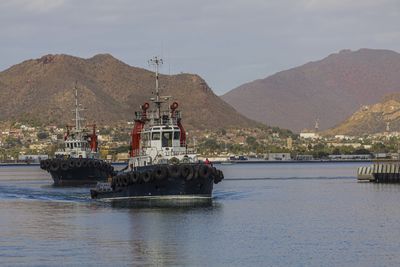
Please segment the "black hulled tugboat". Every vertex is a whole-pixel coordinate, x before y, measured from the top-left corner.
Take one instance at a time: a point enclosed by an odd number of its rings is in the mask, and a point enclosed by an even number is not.
[[[213,184],[219,183],[224,177],[222,172],[209,164],[199,162],[194,151],[188,150],[186,143],[186,133],[182,125],[181,116],[177,102],[172,102],[170,97],[163,97],[159,96],[158,79],[158,67],[163,61],[156,57],[150,61],[156,66],[156,84],[155,97],[151,99],[153,107],[146,103],[141,106],[141,110],[135,113],[135,124],[131,134],[131,150],[128,170],[113,177],[110,183],[98,183],[97,187],[91,190],[91,197],[95,199],[114,200],[146,200],[150,199],[161,200],[165,199],[174,200],[210,201],[212,196]]]
[[[75,90],[75,126],[67,126],[67,130],[64,136],[64,148],[55,152],[55,158],[43,160],[40,163],[40,167],[50,173],[54,181],[54,185],[78,185],[95,184],[99,181],[105,181],[114,174],[114,169],[109,163],[99,159],[98,144],[98,140],[96,132],[96,125],[92,125],[92,134],[86,129],[81,126],[81,121],[83,121],[79,113],[80,110],[78,102],[78,95],[76,87]]]

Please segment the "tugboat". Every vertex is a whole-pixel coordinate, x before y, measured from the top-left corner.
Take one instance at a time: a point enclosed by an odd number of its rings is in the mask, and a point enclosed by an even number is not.
[[[92,133],[90,134],[87,129],[81,128],[81,123],[84,119],[80,117],[79,111],[81,110],[78,103],[78,92],[75,86],[75,126],[66,126],[67,130],[64,136],[64,149],[61,149],[55,152],[55,158],[43,160],[40,161],[40,167],[50,173],[54,181],[54,185],[86,185],[95,184],[99,181],[105,181],[114,175],[114,167],[109,163],[99,159],[98,144],[98,140],[96,132],[96,124],[92,125]]]
[[[208,162],[199,161],[194,150],[187,149],[186,136],[177,102],[172,102],[170,96],[160,96],[158,82],[158,68],[163,60],[156,57],[149,61],[155,66],[156,79],[155,96],[150,99],[153,104],[153,109],[147,102],[142,105],[140,111],[135,112],[135,123],[131,133],[131,144],[129,164],[127,170],[114,176],[109,183],[98,183],[95,189],[91,189],[91,198],[114,201],[123,200],[168,200],[210,201],[212,197],[213,184],[219,183],[224,177],[223,172],[215,168]]]

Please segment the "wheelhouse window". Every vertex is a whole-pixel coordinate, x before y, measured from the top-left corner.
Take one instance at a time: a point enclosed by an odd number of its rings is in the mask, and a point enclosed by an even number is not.
[[[180,132],[179,131],[175,131],[174,134],[174,138],[172,139],[176,140],[179,140],[180,138]]]
[[[152,140],[160,140],[160,132],[153,132],[152,135]]]
[[[150,133],[146,132],[144,133],[142,133],[143,143],[145,147],[149,147],[150,145],[150,141],[151,141],[150,137]]]
[[[162,147],[172,147],[172,144],[173,132],[169,131],[167,132],[163,132],[162,135]]]

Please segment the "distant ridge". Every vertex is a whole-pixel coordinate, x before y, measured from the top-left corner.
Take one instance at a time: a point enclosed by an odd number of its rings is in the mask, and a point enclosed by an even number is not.
[[[0,73],[0,121],[21,120],[25,121],[30,120],[45,124],[57,124],[62,125],[71,123],[74,92],[73,88],[76,80],[79,88],[80,101],[86,110],[83,115],[89,123],[94,121],[100,124],[112,124],[133,120],[135,110],[152,96],[155,80],[153,72],[143,69],[130,66],[108,54],[100,54],[88,59],[80,58],[62,54],[60,55],[47,55],[37,59],[28,60],[14,66]],[[229,127],[250,127],[257,124],[237,112],[229,105],[216,96],[203,79],[197,75],[189,74],[179,74],[177,75],[160,75],[161,95],[173,95],[178,102],[183,113],[184,122],[186,127],[199,129],[206,128]]]
[[[338,53],[332,54],[322,60],[308,63],[298,67],[277,73],[269,77],[241,85],[222,96],[223,99],[249,118],[265,123],[291,129],[296,131],[313,126],[315,119],[319,119],[321,130],[326,129],[339,123],[356,111],[360,106],[367,105],[377,102],[384,95],[389,93],[400,92],[400,54],[390,50],[361,49],[357,51],[343,50]]]
[[[331,135],[343,134],[345,135],[360,136],[368,134],[381,133],[385,132],[386,130],[393,131],[400,131],[400,93],[393,94],[387,95],[381,101],[372,105],[362,107],[343,122],[337,126],[324,132],[324,134]]]

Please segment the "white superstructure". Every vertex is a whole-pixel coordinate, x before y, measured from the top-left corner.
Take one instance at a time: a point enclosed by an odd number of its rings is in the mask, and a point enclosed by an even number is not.
[[[163,61],[156,57],[149,62],[154,65],[156,70],[156,76],[155,97],[151,99],[154,107],[151,110],[148,102],[141,106],[142,110],[135,113],[135,125],[132,132],[132,141],[131,156],[129,163],[131,167],[136,167],[157,164],[185,162],[197,162],[197,156],[194,151],[187,148],[186,139],[186,133],[181,123],[181,113],[177,110],[178,106],[177,101],[170,104],[171,100],[171,96],[160,96],[158,78],[158,67]],[[167,106],[167,108],[162,107]]]
[[[84,119],[80,115],[79,111],[83,110],[78,103],[78,91],[76,86],[75,88],[75,108],[74,110],[75,116],[74,120],[76,125],[72,126],[67,126],[67,131],[64,137],[64,148],[59,150],[55,152],[55,157],[60,158],[99,158],[97,139],[96,130],[96,126],[92,124],[93,130],[92,134],[89,134],[86,129],[82,128],[81,123]]]

